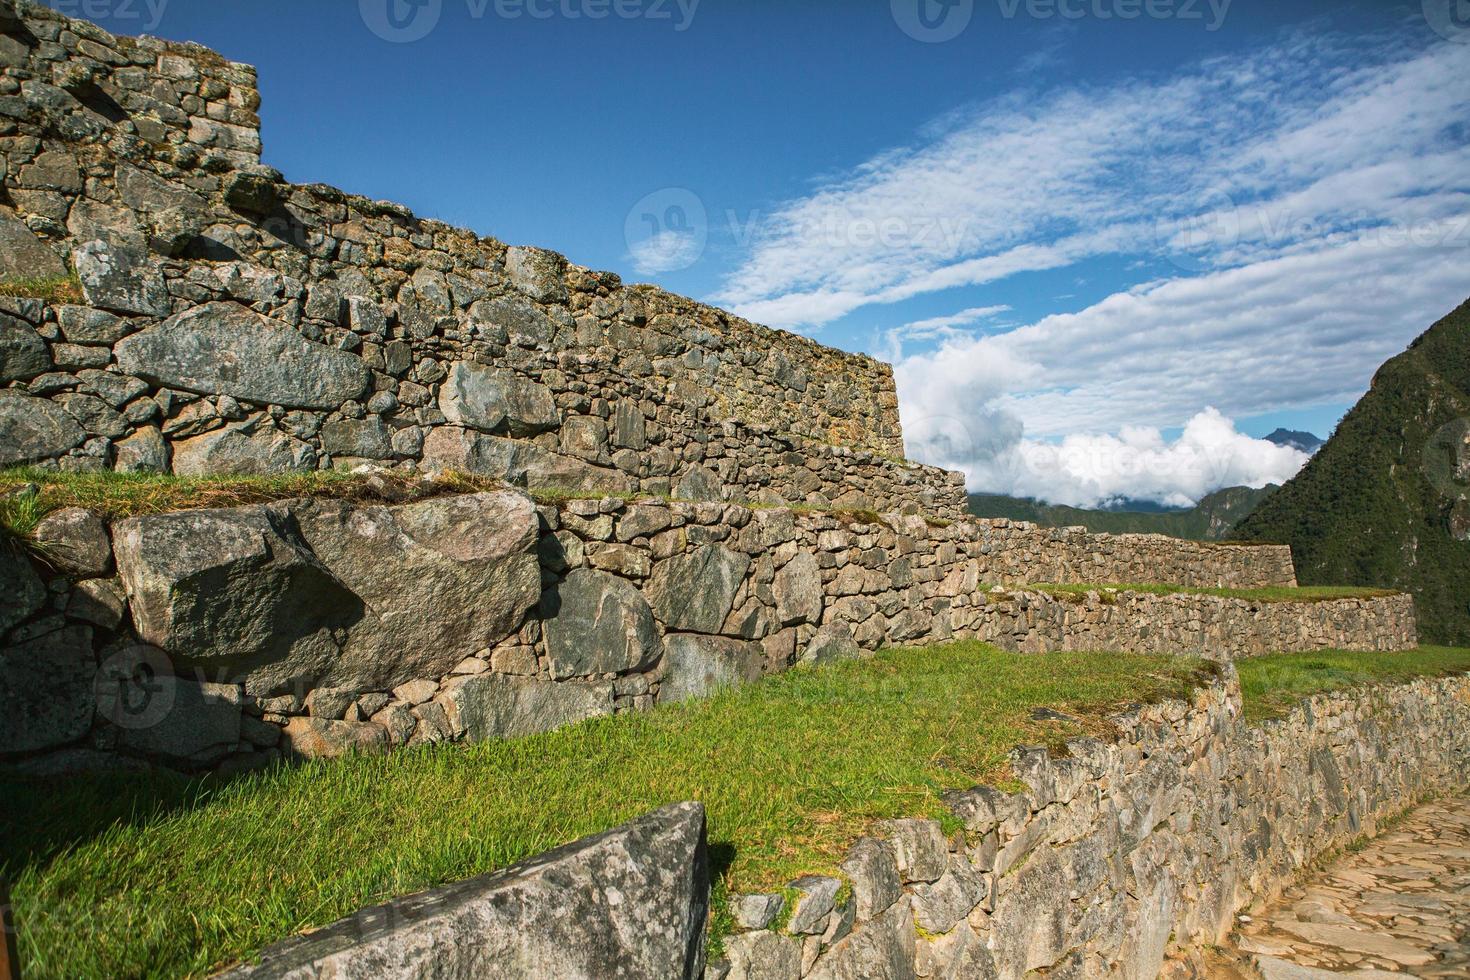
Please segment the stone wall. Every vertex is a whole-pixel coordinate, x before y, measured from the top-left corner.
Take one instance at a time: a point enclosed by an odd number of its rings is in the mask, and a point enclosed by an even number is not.
[[[1201,693],[1192,705],[1174,702],[1139,709],[1118,718],[1118,743],[1072,739],[1065,759],[1038,747],[1013,752],[1012,767],[1027,789],[1014,795],[983,787],[947,799],[965,831],[946,838],[938,821],[888,821],[854,846],[841,867],[851,896],[838,906],[838,878],[807,877],[792,883],[794,909],[783,911],[783,895],[736,897],[732,906],[745,931],[725,941],[725,958],[708,969],[711,980],[783,980],[873,977],[899,978],[1146,977],[1197,975],[1196,950],[1223,942],[1240,910],[1263,904],[1312,860],[1355,839],[1426,795],[1470,785],[1470,676],[1313,697],[1283,720],[1252,728],[1242,722],[1239,689],[1232,676]]]
[[[529,734],[596,715],[650,707],[811,662],[894,645],[977,638],[1016,650],[1134,650],[1218,658],[1320,648],[1402,649],[1416,644],[1409,598],[1256,604],[1209,596],[1095,592],[1077,595],[1000,588],[991,575],[1010,563],[984,526],[893,513],[884,517],[654,500],[574,499],[540,507],[519,490],[447,495],[432,481],[390,481],[380,474],[362,479],[382,502],[311,499],[143,516],[106,525],[95,513],[76,509],[53,513],[37,528],[34,545],[51,568],[10,550],[1,577],[18,585],[1,612],[0,757],[42,769],[96,764],[119,756],[187,768],[266,765],[284,752],[312,756],[462,738],[478,739]],[[1157,567],[1199,573],[1198,554],[1216,553],[1231,562],[1249,551],[1182,544],[1186,561]],[[1164,556],[1170,539],[1138,538],[1133,540]],[[1069,569],[1036,552],[1049,571]]]
[[[70,265],[80,279],[80,295],[0,303],[0,465],[39,464],[62,468],[253,473],[374,463],[451,465],[531,485],[869,509],[922,509],[957,518],[965,509],[962,477],[905,462],[892,369],[649,287],[625,287],[617,276],[576,266],[550,251],[512,246],[327,187],[290,185],[261,164],[255,72],[201,48],[122,38],[24,1],[2,0],[0,15],[0,279],[63,276]]]

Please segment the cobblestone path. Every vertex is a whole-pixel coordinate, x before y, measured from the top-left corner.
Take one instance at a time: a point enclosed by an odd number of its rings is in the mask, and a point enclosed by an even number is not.
[[[1381,977],[1470,978],[1470,795],[1429,803],[1360,850],[1342,855],[1327,868],[1291,888],[1265,914],[1243,923],[1237,935],[1239,949],[1270,980],[1335,980],[1339,977]]]

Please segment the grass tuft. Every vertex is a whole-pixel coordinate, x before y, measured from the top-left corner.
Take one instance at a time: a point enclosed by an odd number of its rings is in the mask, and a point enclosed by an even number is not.
[[[40,299],[49,303],[77,304],[84,301],[84,295],[80,279],[73,275],[56,277],[28,277],[7,279],[0,282],[0,296]]]
[[[1425,646],[1416,650],[1401,652],[1369,652],[1323,651],[1273,655],[1237,661],[1247,720],[1253,722],[1283,717],[1302,700],[1314,695],[1360,686],[1404,683],[1419,677],[1438,677],[1470,673],[1470,650]]]

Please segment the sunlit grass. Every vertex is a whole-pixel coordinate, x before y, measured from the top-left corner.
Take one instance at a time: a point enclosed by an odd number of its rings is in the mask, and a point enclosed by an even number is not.
[[[1422,676],[1444,676],[1470,672],[1470,649],[1425,646],[1415,650],[1399,652],[1364,652],[1326,651],[1274,655],[1238,661],[1237,665],[1244,697],[1246,719],[1256,721],[1284,716],[1300,701],[1312,695],[1365,685],[1402,683]]]

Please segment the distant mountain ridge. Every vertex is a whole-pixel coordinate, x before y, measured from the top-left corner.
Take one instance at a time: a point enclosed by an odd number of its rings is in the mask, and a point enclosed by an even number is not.
[[[1470,645],[1470,305],[1469,301],[1432,326],[1405,351],[1380,367],[1369,390],[1303,470],[1245,519],[1236,532],[1243,539],[1291,544],[1302,584],[1372,585],[1401,588],[1414,593],[1422,637],[1429,642]]]
[[[1309,454],[1314,454],[1326,442],[1321,438],[1309,432],[1279,428],[1263,438],[1277,445],[1293,448]]]
[[[1148,504],[1149,510],[1134,510],[1127,501],[1115,509],[1087,509],[1045,504],[1035,500],[992,494],[970,494],[970,511],[979,517],[1004,518],[1027,521],[1047,527],[1082,526],[1099,533],[1155,533],[1196,540],[1223,540],[1231,537],[1235,526],[1258,506],[1275,489],[1274,485],[1259,489],[1244,487],[1226,488],[1206,496],[1192,509],[1170,509]]]

